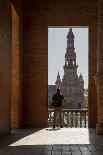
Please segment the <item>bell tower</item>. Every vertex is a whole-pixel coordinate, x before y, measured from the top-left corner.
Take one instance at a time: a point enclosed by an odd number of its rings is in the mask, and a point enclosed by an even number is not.
[[[78,67],[76,63],[76,54],[74,50],[75,50],[74,45],[74,35],[72,31],[72,28],[70,28],[68,33],[67,36],[67,47],[65,57],[64,73],[64,76],[65,78],[71,80],[69,79],[74,79],[77,75],[77,67]]]
[[[84,83],[82,75],[81,74],[78,78],[77,72],[78,64],[77,66],[76,60],[76,56],[74,44],[74,34],[72,30],[72,28],[70,28],[68,33],[67,36],[67,46],[65,56],[64,74],[62,81],[61,87],[63,95],[64,95],[64,97],[70,100],[71,100],[74,105],[73,104],[73,108],[78,108],[81,103],[81,106],[83,102],[84,88]]]

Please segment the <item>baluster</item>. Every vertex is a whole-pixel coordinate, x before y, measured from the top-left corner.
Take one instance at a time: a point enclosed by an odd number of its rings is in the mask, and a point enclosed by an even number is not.
[[[52,112],[50,113],[51,123],[51,127],[53,125],[54,119],[54,112]]]
[[[66,113],[65,111],[63,117],[63,121],[64,127],[66,125],[65,121],[65,117]]]
[[[88,127],[88,112],[86,112],[86,127]]]
[[[85,122],[86,124],[85,113],[85,112],[82,112],[82,127],[86,127]]]
[[[84,127],[84,120],[85,122],[84,117],[84,112],[80,112],[82,113],[82,127]]]
[[[65,125],[64,122],[64,114],[65,112],[63,110],[62,115],[62,125],[64,126]]]
[[[76,115],[75,114],[77,113],[73,112],[73,127],[77,126],[76,125]]]
[[[71,113],[69,111],[69,124],[68,124],[70,128],[70,117]]]
[[[77,127],[80,127],[79,121],[80,117],[80,113],[78,111],[77,116]]]
[[[48,128],[49,126],[49,111],[48,113]]]
[[[67,117],[68,115],[67,120],[67,127],[70,127],[70,112],[68,110]]]
[[[65,112],[65,126],[67,127],[68,116],[68,112]]]
[[[69,127],[69,122],[68,124],[69,120],[69,112],[67,112],[67,127]]]
[[[86,110],[85,115],[85,128],[89,127],[88,126],[88,112]]]
[[[80,127],[80,112],[78,112],[78,127]]]
[[[86,112],[84,112],[84,116],[85,122],[85,129],[86,127]]]
[[[48,112],[48,125],[50,128],[50,112]]]
[[[82,110],[81,114],[82,112],[82,127],[85,127],[85,124],[84,126],[85,122],[84,115],[85,114]]]
[[[82,126],[82,112],[80,112],[80,129]]]
[[[78,114],[79,113],[75,112],[76,118],[76,120],[75,123],[76,121],[75,126],[76,128],[78,124]]]
[[[69,119],[70,117],[69,121],[70,127],[72,126],[71,123],[72,125],[71,120],[71,112],[69,112]]]
[[[49,128],[51,124],[50,121],[50,112],[48,112],[48,126]]]
[[[76,112],[73,112],[73,127],[76,127]]]
[[[51,126],[51,110],[49,113],[49,126]]]
[[[71,112],[71,127],[73,127],[73,112]]]

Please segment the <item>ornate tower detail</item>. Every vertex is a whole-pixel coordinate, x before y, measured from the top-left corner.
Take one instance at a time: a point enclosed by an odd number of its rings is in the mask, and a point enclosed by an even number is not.
[[[68,33],[67,36],[67,45],[65,57],[64,74],[61,84],[62,93],[63,93],[65,98],[69,99],[73,102],[71,103],[74,104],[73,108],[77,108],[81,106],[79,105],[83,103],[84,91],[84,82],[83,77],[80,73],[80,75],[78,78],[77,71],[78,65],[76,63],[76,56],[74,44],[74,38],[75,38],[73,33],[72,28],[70,28]]]
[[[61,81],[59,71],[58,72],[57,79],[55,83],[56,85],[56,89],[59,88],[61,88]]]
[[[67,47],[65,57],[64,73],[64,75],[67,77],[65,78],[74,79],[77,74],[77,68],[78,66],[76,64],[76,53],[73,51],[75,50],[74,45],[74,35],[71,28],[70,30],[69,28],[69,31],[67,37]]]

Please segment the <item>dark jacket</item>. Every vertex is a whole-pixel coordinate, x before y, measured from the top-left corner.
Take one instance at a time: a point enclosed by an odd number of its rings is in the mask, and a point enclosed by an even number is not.
[[[55,107],[53,108],[58,107],[62,107],[62,101],[64,98],[65,97],[61,94],[59,94],[57,93],[53,95],[52,100],[52,107]]]

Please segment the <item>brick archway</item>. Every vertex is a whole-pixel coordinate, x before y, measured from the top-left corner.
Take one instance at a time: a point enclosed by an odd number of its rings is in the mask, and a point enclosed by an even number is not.
[[[35,5],[30,6],[30,3],[26,2],[25,1],[24,12],[24,21],[23,19],[24,27],[24,40],[23,38],[24,44],[24,54],[23,69],[24,67],[23,76],[24,76],[23,81],[23,116],[24,123],[25,125],[36,126],[46,126],[47,122],[47,94],[48,90],[47,83],[48,75],[47,77],[48,71],[48,26],[82,26],[80,25],[85,26],[85,25],[89,27],[89,127],[95,127],[96,123],[97,116],[96,115],[97,111],[96,100],[96,89],[95,82],[93,78],[95,75],[97,68],[97,38],[98,16],[98,8],[96,2],[93,5],[91,1],[90,0],[87,4],[86,0],[85,2],[71,2],[69,3],[61,1],[58,4],[58,1],[54,2],[53,1],[49,1],[48,3],[42,1],[38,1],[41,3],[35,3]],[[29,117],[26,120],[25,116],[27,113]],[[30,1],[32,4],[32,0]]]
[[[97,69],[97,43],[98,13],[98,9],[97,2],[92,3],[92,0],[80,2],[72,1],[69,4],[68,1],[55,1],[47,0],[49,1],[36,0],[33,4],[34,0],[25,0],[25,3],[22,4],[21,0],[16,1],[12,0],[12,4],[13,4],[19,16],[19,29],[20,27],[19,36],[19,49],[20,53],[19,69],[19,80],[20,84],[18,88],[19,102],[17,104],[18,110],[16,110],[18,116],[16,117],[15,121],[16,127],[24,126],[43,127],[47,126],[48,111],[47,106],[48,98],[48,62],[48,26],[76,26],[87,25],[89,28],[89,127],[95,127],[97,119],[97,109],[96,102],[97,102],[95,81],[93,77],[95,76]],[[11,40],[12,32],[12,24],[11,20],[12,18],[11,9],[11,5],[10,1],[4,0],[0,2],[0,11],[1,9],[0,18],[1,23],[0,32],[0,51],[2,51],[0,55],[0,98],[1,102],[0,109],[0,134],[4,134],[10,132],[11,116],[10,111],[11,103],[11,68],[12,44]],[[22,46],[23,48],[23,54],[22,51]]]

